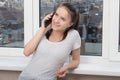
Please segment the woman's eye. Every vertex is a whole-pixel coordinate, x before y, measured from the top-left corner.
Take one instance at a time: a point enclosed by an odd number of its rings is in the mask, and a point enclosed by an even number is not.
[[[64,18],[60,18],[64,21],[66,20]]]
[[[56,16],[59,14],[55,13],[55,17]]]

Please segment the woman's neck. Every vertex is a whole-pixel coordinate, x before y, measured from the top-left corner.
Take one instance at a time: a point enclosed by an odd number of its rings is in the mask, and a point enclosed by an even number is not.
[[[65,31],[55,31],[53,30],[49,38],[50,41],[54,42],[58,42],[63,40],[64,32]]]

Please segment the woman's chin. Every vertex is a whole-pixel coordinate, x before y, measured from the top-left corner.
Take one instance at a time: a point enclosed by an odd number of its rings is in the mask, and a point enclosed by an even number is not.
[[[53,26],[52,29],[55,30],[59,30],[59,28],[55,26]]]

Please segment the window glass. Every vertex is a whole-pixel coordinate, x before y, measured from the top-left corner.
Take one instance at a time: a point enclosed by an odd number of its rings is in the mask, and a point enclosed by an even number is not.
[[[79,30],[78,30],[82,40],[81,53],[81,55],[85,55],[100,56],[102,55],[102,23],[103,19],[102,21],[103,13],[103,0],[41,0],[39,1],[40,3],[40,20],[47,14],[53,12],[55,8],[57,5],[58,4],[62,2],[69,2],[76,3],[76,5],[80,13],[80,23]]]
[[[23,47],[24,43],[24,0],[0,0],[0,47],[14,47],[16,48]]]

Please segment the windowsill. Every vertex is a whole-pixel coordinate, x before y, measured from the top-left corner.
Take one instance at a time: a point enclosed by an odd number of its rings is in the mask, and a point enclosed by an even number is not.
[[[17,71],[21,71],[25,68],[23,67],[26,67],[30,59],[31,58],[19,57],[15,58],[11,57],[7,58],[0,58],[0,70],[4,70]]]
[[[107,76],[120,76],[120,66],[119,68],[120,65],[116,65],[106,64],[95,64],[85,63],[81,63],[78,68],[72,71],[69,71],[69,73],[74,74],[79,74],[90,75],[94,75]]]
[[[120,65],[116,65],[106,64],[95,64],[85,63],[81,63],[78,68],[72,71],[69,71],[70,74],[79,74],[90,75],[94,75],[109,76],[120,76],[120,68],[119,67]],[[19,59],[15,60],[17,59],[0,59],[0,70],[4,70],[17,71],[21,71],[25,68],[29,61],[29,58],[28,60],[22,59],[23,60]]]

